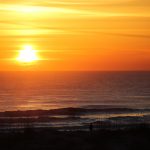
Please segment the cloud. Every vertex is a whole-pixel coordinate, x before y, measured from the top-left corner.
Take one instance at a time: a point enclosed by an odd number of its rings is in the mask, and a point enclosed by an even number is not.
[[[80,6],[78,5],[82,6],[86,7],[87,6],[91,6],[89,7],[96,6],[124,6],[144,6],[142,5],[146,6],[150,5],[150,1],[148,0],[87,0],[89,1],[85,0],[29,0],[29,1],[27,0],[26,2],[27,4],[36,5],[53,6],[51,5],[66,6],[70,6],[68,5],[73,6],[71,5]]]
[[[54,17],[58,18],[57,14],[63,14],[67,14],[74,18],[79,17],[106,17],[127,16],[150,16],[150,11],[146,11],[142,9],[138,9],[134,6],[141,6],[150,7],[150,1],[148,0],[104,0],[106,1],[92,0],[87,1],[83,0],[51,0],[22,0],[21,2],[18,0],[9,0],[5,2],[1,0],[0,1],[0,11],[8,12],[9,11],[17,12],[34,13],[34,12],[38,14],[39,13],[55,13]],[[118,9],[118,7],[123,7],[123,9]],[[109,5],[110,6],[112,7],[110,9]],[[53,17],[53,15],[50,16]],[[65,16],[68,17],[70,16]]]
[[[129,37],[140,38],[145,38],[150,39],[150,35],[146,35],[142,34],[144,35],[140,34],[129,34],[115,33],[105,33],[107,34],[117,36]]]
[[[141,5],[150,5],[150,1],[148,0],[20,0],[22,1],[18,0],[11,0],[3,1],[5,0],[0,0],[0,3],[3,4],[21,4],[42,5],[40,6],[44,5],[48,5],[46,6],[51,5],[99,5],[97,6],[103,5],[101,6],[108,5],[136,5],[134,6]]]
[[[12,30],[29,29],[27,30],[34,29],[45,30],[44,33],[48,30],[53,31],[61,30],[65,30],[65,33],[71,32],[73,31],[75,27],[83,29],[83,26],[88,26],[92,28],[97,27],[105,29],[104,24],[107,28],[111,28],[110,23],[112,22],[113,26],[112,28],[116,28],[121,27],[122,29],[127,27],[128,28],[138,25],[139,28],[147,28],[149,23],[143,23],[142,25],[137,22],[142,22],[142,18],[146,18],[144,22],[149,22],[150,12],[145,12],[141,10],[136,10],[132,11],[132,9],[125,8],[127,9],[121,9],[117,10],[115,6],[131,6],[143,4],[149,6],[150,2],[149,0],[107,0],[103,1],[97,0],[55,0],[22,0],[20,3],[20,0],[10,0],[4,1],[0,0],[0,15],[1,15],[0,22],[1,29]],[[146,35],[137,35],[127,34],[129,35],[118,34],[118,36],[129,36],[145,38],[150,38]],[[92,23],[91,19],[96,20],[97,24]],[[114,9],[108,9],[110,8],[106,6],[112,6]],[[104,6],[103,9],[100,9],[100,6]],[[117,21],[111,20],[115,18],[117,19]],[[63,23],[66,21],[68,23]],[[56,34],[60,31],[56,32]]]

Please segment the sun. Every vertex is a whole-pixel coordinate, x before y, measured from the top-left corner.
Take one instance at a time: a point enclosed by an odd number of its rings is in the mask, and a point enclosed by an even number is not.
[[[25,48],[22,50],[20,50],[19,55],[17,59],[19,62],[28,63],[34,62],[34,61],[38,60],[38,57],[36,53],[36,50],[33,50],[32,47],[33,46],[27,45],[23,47]]]

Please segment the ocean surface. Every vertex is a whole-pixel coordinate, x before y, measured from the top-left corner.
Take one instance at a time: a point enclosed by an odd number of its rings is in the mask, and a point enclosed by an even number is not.
[[[54,118],[49,121],[43,122],[47,125],[56,126],[56,125],[60,126],[62,125],[66,126],[79,125],[79,126],[84,123],[88,123],[93,121],[97,121],[100,119],[110,119],[114,118],[119,119],[130,121],[139,118],[143,121],[150,121],[149,117],[150,113],[150,72],[0,72],[0,112],[11,111],[19,111],[36,110],[50,110],[54,109],[58,110],[64,108],[82,108],[82,110],[75,110],[75,112],[83,112],[72,115],[66,113],[59,114],[61,113],[48,114]],[[42,117],[37,115],[28,115],[31,117]],[[1,120],[6,115],[1,115]],[[124,117],[130,117],[128,120]],[[39,120],[37,119],[36,123],[38,124]],[[146,120],[142,118],[141,117],[146,117]],[[26,117],[25,115],[20,117]]]

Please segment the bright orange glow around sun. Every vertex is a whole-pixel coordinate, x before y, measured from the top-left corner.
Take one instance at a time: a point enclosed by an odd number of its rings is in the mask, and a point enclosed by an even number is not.
[[[19,55],[17,59],[19,62],[28,63],[33,62],[39,59],[38,58],[38,57],[36,53],[36,50],[33,50],[32,47],[33,46],[27,45],[23,47],[25,48],[24,49],[20,51]]]

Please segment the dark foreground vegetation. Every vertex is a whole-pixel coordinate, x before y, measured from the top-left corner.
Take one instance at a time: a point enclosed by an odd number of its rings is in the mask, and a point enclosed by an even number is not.
[[[0,150],[149,150],[150,148],[150,129],[146,127],[143,127],[134,129],[118,130],[112,131],[108,130],[94,131],[89,132],[85,131],[68,131],[70,132],[64,131],[57,131],[50,129],[44,129],[37,131],[35,131],[31,129],[26,129],[25,132],[21,133],[10,132],[8,133],[0,133]]]

